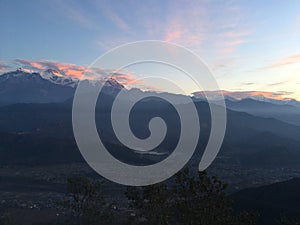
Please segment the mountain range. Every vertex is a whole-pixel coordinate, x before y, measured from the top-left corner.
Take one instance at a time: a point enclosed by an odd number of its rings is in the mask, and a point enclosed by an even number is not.
[[[0,75],[0,164],[2,168],[29,168],[33,170],[40,167],[45,168],[67,167],[74,164],[86,165],[77,147],[72,128],[72,109],[73,97],[79,80],[62,74],[57,71],[49,69],[40,73],[32,73],[20,69]],[[226,181],[233,190],[239,190],[252,185],[259,180],[264,180],[259,184],[265,184],[266,180],[277,181],[284,176],[280,171],[299,171],[300,147],[300,105],[298,101],[289,99],[278,100],[262,96],[244,95],[240,98],[229,92],[223,92],[227,109],[227,123],[226,132],[222,146],[216,159],[207,171],[223,178],[230,177]],[[114,132],[111,122],[111,110],[115,97],[121,90],[137,92],[143,92],[139,89],[127,89],[115,79],[106,80],[93,81],[85,80],[95,85],[100,84],[104,86],[96,105],[95,120],[99,136],[110,153],[120,161],[133,165],[149,165],[165,159],[173,150],[177,144],[180,133],[180,118],[173,106],[160,98],[148,98],[137,103],[131,111],[129,120],[132,132],[138,137],[142,139],[150,135],[148,124],[153,117],[162,117],[168,127],[166,136],[162,143],[155,149],[145,154],[129,149],[120,142]],[[236,201],[238,210],[246,209],[259,211],[262,215],[260,224],[274,224],[273,218],[277,217],[282,213],[292,217],[299,215],[299,197],[296,192],[299,187],[299,178],[285,182],[263,187],[246,189],[229,196]],[[203,93],[196,93],[191,97],[198,113],[201,131],[197,148],[189,164],[191,171],[197,171],[199,162],[208,140],[211,127],[211,118],[209,105]],[[14,176],[12,172],[6,177],[0,177],[3,193],[20,186],[32,190],[32,178],[19,179],[17,171]],[[46,169],[45,172],[52,174],[56,169]],[[59,185],[46,183],[51,188]],[[174,95],[170,93],[159,93],[163,95]],[[214,104],[218,105],[218,99],[214,99]],[[243,171],[250,171],[247,175],[243,175]],[[129,103],[124,98],[124,104]],[[19,191],[25,191],[21,187]]]
[[[42,142],[34,146],[42,146],[45,141],[51,145],[47,138],[53,139],[52,144],[58,143],[60,139],[65,139],[69,146],[75,146],[72,129],[71,117],[72,113],[72,99],[79,80],[61,75],[55,70],[48,70],[41,73],[29,73],[19,69],[15,71],[0,75],[0,101],[2,105],[0,109],[0,136],[9,134],[21,139],[24,135],[30,138],[39,137],[35,142]],[[237,162],[243,166],[251,167],[280,166],[290,166],[297,165],[300,157],[300,144],[299,140],[300,132],[299,121],[300,109],[296,105],[284,104],[284,102],[271,103],[269,100],[261,101],[251,98],[239,99],[229,99],[225,96],[228,116],[227,129],[220,155],[229,157],[231,162]],[[104,85],[104,91],[101,97],[101,104],[97,104],[96,111],[96,121],[103,140],[119,149],[113,153],[122,160],[136,164],[139,159],[143,158],[144,162],[148,163],[153,160],[160,160],[168,155],[178,139],[179,118],[173,107],[165,102],[155,98],[139,102],[132,111],[131,122],[132,130],[140,139],[149,136],[148,124],[149,120],[157,115],[163,117],[169,127],[165,141],[157,148],[148,154],[142,155],[124,148],[115,136],[110,121],[110,113],[115,94],[125,87],[113,79],[109,79]],[[202,152],[210,132],[210,111],[206,99],[192,98],[200,116],[201,134],[198,152]],[[0,152],[3,163],[8,163],[8,158],[21,162],[25,159],[22,148],[35,149],[26,142],[14,148],[16,152],[14,153],[8,148],[3,148]],[[44,153],[37,148],[36,157],[44,158]],[[79,158],[77,149],[69,159]],[[64,153],[60,151],[61,157],[68,161]],[[128,155],[134,155],[134,160],[129,160]],[[53,154],[53,163],[57,162]],[[51,157],[47,157],[47,161],[51,162]],[[2,141],[3,146],[8,146]],[[53,149],[59,149],[53,145]],[[142,91],[136,89],[132,91]],[[27,162],[32,161],[27,158]]]
[[[31,73],[27,72],[20,68],[15,71],[10,72],[0,75],[0,105],[6,105],[18,103],[50,103],[63,102],[73,97],[74,93],[79,81],[78,79],[63,75],[56,71],[51,69],[46,70],[41,73],[37,73],[35,72]],[[113,79],[109,79],[104,84],[103,81],[99,80],[95,84],[100,83],[105,85],[105,91],[109,93],[110,92],[114,92],[115,90],[119,90],[124,87]]]
[[[67,90],[68,88],[75,89],[80,81],[76,78],[65,75],[53,69],[48,69],[39,73],[37,72],[29,72],[21,68],[20,68],[15,71],[8,72],[1,75],[0,76],[1,93],[6,93],[9,98],[13,91],[15,91],[14,95],[19,95],[19,98],[13,99],[11,101],[20,103],[24,102],[33,103],[38,102],[37,96],[34,97],[33,92],[37,92],[34,94],[40,94],[40,101],[51,102],[52,90],[61,88]],[[273,98],[264,96],[263,92],[233,92],[221,90],[222,91],[201,91],[192,93],[195,101],[206,101],[206,94],[211,99],[217,103],[217,97],[222,94],[230,107],[235,102],[246,100],[250,100],[269,103],[277,106],[282,105],[300,107],[300,103],[294,99],[276,99],[276,94]],[[110,77],[105,84],[118,90],[125,87]],[[61,99],[53,97],[52,102],[63,102],[70,95],[61,95]],[[89,80],[92,82],[98,82],[104,84],[104,79],[99,79],[96,81]],[[32,94],[32,99],[24,97]],[[11,103],[9,100],[5,101],[2,100],[1,102]],[[292,111],[296,108],[290,107]],[[26,93],[22,93],[25,91],[26,89]],[[24,96],[22,100],[22,96]]]
[[[78,79],[67,76],[53,69],[48,69],[40,73],[30,73],[20,68],[19,69],[0,75],[0,106],[18,103],[60,103],[72,99],[79,81]],[[267,118],[274,118],[290,124],[300,125],[300,102],[293,99],[283,99],[281,100],[267,97],[258,94],[254,95],[251,91],[247,96],[247,92],[237,93],[239,92],[219,91],[208,91],[206,92],[195,92],[192,97],[195,102],[200,101],[206,101],[205,94],[208,94],[210,99],[214,100],[215,96],[221,92],[224,95],[226,106],[229,109],[240,112],[245,112],[252,115]],[[104,85],[104,92],[109,95],[113,95],[125,87],[119,83],[114,79],[111,78],[106,81],[102,80],[90,81],[96,83]],[[217,98],[214,102],[218,104]],[[134,91],[140,91],[138,88]],[[164,94],[171,94],[169,93],[161,93]]]

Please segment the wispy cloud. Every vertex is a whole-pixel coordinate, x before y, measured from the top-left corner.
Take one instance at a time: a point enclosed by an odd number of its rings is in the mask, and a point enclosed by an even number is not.
[[[10,65],[5,62],[0,62],[0,73],[3,73],[12,69],[11,65]]]
[[[113,73],[113,75],[111,77],[119,81],[120,83],[128,85],[138,84],[142,84],[142,81],[137,79],[133,74],[129,73],[124,73],[116,72],[118,73]]]
[[[16,59],[14,62],[19,66],[32,71],[41,72],[47,69],[53,69],[59,72],[64,75],[79,79],[100,79],[105,78],[109,76],[115,79],[123,85],[142,84],[142,82],[138,81],[134,75],[129,73],[122,73],[122,71],[114,73],[114,71],[109,69],[97,68],[89,67],[85,66],[81,66],[73,64],[53,61],[45,60],[34,61],[23,59]]]
[[[241,85],[246,86],[254,85],[256,83],[250,82],[243,82],[245,83],[241,83]]]
[[[252,34],[252,30],[248,28],[248,24],[244,25],[241,20],[243,11],[231,1],[220,1],[218,7],[211,7],[213,3],[206,1],[191,1],[187,0],[185,1],[180,1],[176,3],[171,2],[169,17],[166,23],[166,26],[164,39],[168,41],[173,41],[188,47],[198,48],[202,51],[209,46],[217,48],[224,52],[224,54],[231,54],[238,46],[248,42],[247,37]],[[228,48],[232,49],[229,52]]]
[[[51,69],[56,71],[61,76],[69,76],[80,80],[85,79],[104,80],[108,78],[112,78],[116,80],[121,84],[126,86],[128,88],[139,88],[146,91],[151,91],[162,92],[163,90],[159,87],[147,84],[138,74],[129,72],[131,71],[122,70],[116,71],[112,69],[97,68],[95,67],[81,66],[69,63],[59,62],[47,60],[41,60],[35,61],[24,59],[17,59],[10,62],[0,62],[0,74],[11,71],[17,68],[21,68],[28,73],[37,72],[41,73],[46,70]]]
[[[288,82],[289,81],[282,81],[280,82],[276,82],[268,84],[266,85],[269,86],[276,86],[284,84]]]
[[[205,35],[206,27],[206,21],[207,11],[204,9],[208,6],[202,1],[195,2],[195,1],[176,1],[170,2],[167,6],[167,10],[166,21],[163,28],[162,26],[164,37],[163,35],[163,40],[173,42],[189,47],[197,45],[199,47],[202,42]]]
[[[201,56],[202,59],[211,67],[217,68],[218,71],[225,72],[231,68],[236,67],[241,67],[240,61],[235,59],[241,57],[238,50],[242,46],[250,42],[255,29],[247,16],[246,8],[239,7],[239,1],[233,1],[221,0],[217,3],[213,1],[201,0],[197,1],[191,0],[167,0],[162,2],[157,0],[144,2],[136,1],[119,2],[112,4],[111,1],[105,0],[99,1],[95,0],[89,1],[104,19],[109,24],[109,28],[115,29],[113,35],[108,32],[100,35],[94,42],[101,51],[105,51],[124,43],[148,39],[157,40],[162,40],[185,46]],[[219,65],[225,65],[224,67]]]
[[[182,31],[178,30],[172,30],[171,28],[171,30],[167,32],[164,39],[166,40],[164,41],[173,42],[177,42],[178,39],[182,38]]]
[[[15,62],[19,64],[21,68],[22,67],[36,71],[42,71],[48,69],[53,69],[58,71],[62,73],[67,76],[69,76],[80,79],[84,78],[85,75],[84,75],[87,70],[87,68],[83,66],[79,66],[74,64],[65,63],[52,61],[47,60],[33,61],[28,60],[24,59],[16,59]]]
[[[251,23],[250,23],[244,19],[247,18],[247,14],[244,9],[238,7],[238,2],[232,1],[218,1],[217,5],[210,1],[200,1],[182,0],[184,1],[169,2],[166,22],[162,32],[164,35],[163,40],[173,42],[185,46],[201,56],[201,58],[205,60],[209,67],[215,72],[227,73],[228,71],[241,66],[242,57],[239,52],[240,47],[250,42],[251,41],[251,37],[255,30]]]
[[[86,28],[93,29],[98,27],[94,20],[91,18],[91,14],[85,11],[73,1],[67,0],[53,0],[51,4],[54,8],[55,6],[55,11],[59,11],[60,12],[62,16],[64,16],[70,20],[81,26]]]
[[[102,14],[103,15],[113,24],[118,28],[124,31],[128,31],[130,27],[129,27],[128,23],[124,20],[120,14],[113,10],[112,9],[108,3],[110,2],[97,1],[93,1],[94,5],[99,9]]]
[[[295,54],[288,56],[282,58],[269,65],[263,67],[260,69],[273,69],[294,64],[296,64],[300,63],[300,53],[296,54]]]

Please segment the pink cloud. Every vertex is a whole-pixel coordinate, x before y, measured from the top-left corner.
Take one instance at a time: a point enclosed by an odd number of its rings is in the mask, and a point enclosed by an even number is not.
[[[99,79],[110,76],[115,79],[119,82],[124,85],[141,84],[142,82],[136,79],[134,75],[130,73],[121,71],[114,73],[114,71],[109,69],[96,68],[76,65],[74,64],[60,62],[52,61],[47,60],[33,61],[22,59],[18,59],[14,61],[17,62],[19,66],[30,70],[39,72],[43,71],[47,69],[53,69],[64,75],[79,79]]]
[[[101,79],[110,77],[116,80],[121,84],[130,88],[133,87],[138,87],[144,90],[161,91],[158,87],[151,86],[145,83],[142,79],[138,79],[135,75],[127,71],[116,71],[112,69],[106,69],[91,67],[81,66],[73,64],[53,61],[46,60],[32,61],[24,59],[18,59],[14,61],[18,63],[18,67],[22,67],[30,72],[41,72],[48,69],[53,69],[66,76],[69,76],[78,79]]]
[[[175,42],[182,37],[182,31],[178,30],[172,30],[168,32],[167,32],[164,39],[165,39],[165,41],[171,42]]]
[[[235,40],[231,40],[227,42],[227,45],[230,46],[236,46],[249,42],[247,40],[243,39],[233,39]]]
[[[171,2],[167,9],[172,12],[166,15],[165,25],[163,35],[163,40],[173,42],[184,46],[192,50],[200,56],[211,67],[218,70],[218,72],[225,72],[231,69],[241,67],[241,64],[236,63],[243,57],[239,55],[239,48],[251,40],[249,37],[254,33],[254,28],[248,23],[243,22],[246,14],[242,8],[238,7],[237,3],[232,1],[221,1],[218,7],[211,7],[212,2],[206,1],[196,1],[185,0],[177,2]],[[229,60],[231,64],[227,64]]]
[[[111,77],[119,81],[121,84],[126,85],[131,85],[136,84],[134,85],[139,85],[143,83],[141,80],[137,79],[136,78],[133,74],[127,73],[123,73],[117,72],[119,73],[113,73]]]
[[[12,69],[11,66],[4,62],[0,62],[0,73],[3,73],[8,71]]]
[[[230,30],[228,31],[227,31],[220,33],[220,36],[224,38],[228,38],[233,39],[239,38],[247,36],[248,36],[253,32],[251,32],[247,30]]]
[[[80,66],[73,64],[59,62],[44,60],[36,61],[32,61],[24,59],[17,59],[16,62],[19,63],[21,67],[25,67],[25,68],[37,71],[42,71],[48,69],[53,69],[58,71],[68,76],[74,77],[75,78],[80,79],[84,78],[84,73],[87,72],[87,68],[83,66]]]
[[[272,64],[264,67],[261,69],[270,69],[286,66],[294,64],[296,64],[300,63],[300,52],[299,54],[295,54],[282,58],[278,60]]]

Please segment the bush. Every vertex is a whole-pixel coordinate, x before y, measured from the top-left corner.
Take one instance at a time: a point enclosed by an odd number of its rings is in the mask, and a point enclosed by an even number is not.
[[[69,223],[73,224],[84,225],[93,225],[106,224],[110,223],[111,215],[111,209],[110,205],[106,203],[101,190],[102,182],[96,181],[92,181],[84,177],[74,177],[68,179],[68,183],[67,187],[69,195],[67,200],[65,201],[64,205],[70,215],[71,220]]]
[[[135,187],[128,187],[126,194],[130,203],[130,207],[135,210],[136,215],[131,223],[140,224],[149,224],[166,225],[170,224],[179,225],[222,225],[226,224],[235,225],[252,225],[256,224],[256,214],[248,212],[235,213],[233,209],[233,202],[227,198],[224,191],[226,186],[215,177],[209,178],[205,172],[199,172],[197,177],[190,176],[187,168],[176,175],[172,185],[167,186],[166,184],[162,183],[139,188]]]

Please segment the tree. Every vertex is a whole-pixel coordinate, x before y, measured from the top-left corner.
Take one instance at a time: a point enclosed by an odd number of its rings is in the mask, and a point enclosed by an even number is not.
[[[247,212],[235,213],[233,209],[233,204],[231,200],[227,198],[224,191],[226,187],[224,184],[215,177],[209,178],[205,172],[199,172],[197,177],[191,176],[190,177],[188,169],[186,169],[176,174],[174,180],[171,181],[172,184],[168,185],[162,183],[139,188],[128,188],[126,195],[129,199],[130,205],[136,212],[136,218],[134,222],[146,224],[156,224],[165,225],[169,224],[184,225],[222,225],[226,224],[235,225],[252,225],[256,224],[256,218],[255,214]]]
[[[169,199],[171,198],[169,190],[165,184],[161,183],[161,184],[152,185],[143,187],[144,188],[131,187],[127,189],[126,195],[130,203],[131,208],[135,209],[136,217],[130,221],[130,224],[149,224],[166,225],[170,224],[169,221],[170,212],[171,208]]]
[[[0,216],[0,225],[12,225],[14,224],[10,215],[5,213],[1,215]]]
[[[67,189],[69,194],[68,200],[64,203],[67,210],[71,214],[71,219],[70,223],[81,225],[92,225],[106,224],[110,221],[112,214],[110,205],[106,203],[101,190],[102,182],[96,181],[91,181],[84,177],[74,177],[68,179]]]
[[[292,220],[286,217],[281,217],[278,223],[278,224],[283,225],[300,225],[300,221],[298,221]]]
[[[248,225],[256,224],[255,215],[247,212],[243,212],[238,214],[233,211],[233,203],[225,194],[226,185],[221,182],[216,176],[210,177],[207,176],[206,172],[199,172],[197,177],[189,175],[189,170],[187,168],[175,175],[175,184],[173,187],[175,212],[177,210],[176,217],[178,224],[193,225],[201,224],[202,225],[215,225],[232,224],[230,225],[239,224]]]

